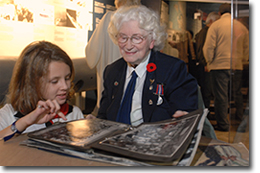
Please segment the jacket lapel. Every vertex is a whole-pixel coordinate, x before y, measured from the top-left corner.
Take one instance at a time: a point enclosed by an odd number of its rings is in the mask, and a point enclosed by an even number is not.
[[[115,77],[113,81],[112,99],[113,100],[110,107],[115,109],[111,109],[111,115],[112,115],[114,120],[116,120],[117,115],[120,105],[123,94],[125,80],[126,72],[126,68],[127,66],[125,62],[120,68],[118,73],[114,75],[116,76]]]
[[[149,72],[147,71],[146,79],[145,80],[143,92],[142,97],[142,112],[143,114],[144,122],[149,122],[151,118],[152,114],[153,111],[156,106],[157,102],[158,96],[154,94],[156,89],[156,82],[157,84],[156,77],[156,69],[155,71]],[[156,64],[155,61],[155,59],[154,52],[151,52],[151,56],[149,60],[149,63],[153,63]]]

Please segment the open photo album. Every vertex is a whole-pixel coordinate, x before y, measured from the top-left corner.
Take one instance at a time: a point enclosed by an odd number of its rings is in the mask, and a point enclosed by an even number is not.
[[[153,123],[144,123],[138,126],[134,127],[130,125],[96,118],[97,119],[85,119],[72,121],[50,126],[50,127],[33,132],[28,134],[29,140],[46,145],[65,149],[77,152],[88,152],[93,150],[102,151],[113,155],[132,159],[143,162],[156,162],[161,163],[172,162],[177,160],[181,161],[185,154],[194,155],[198,146],[204,121],[206,116],[205,110],[197,110],[181,117]],[[187,150],[190,148],[191,152]]]

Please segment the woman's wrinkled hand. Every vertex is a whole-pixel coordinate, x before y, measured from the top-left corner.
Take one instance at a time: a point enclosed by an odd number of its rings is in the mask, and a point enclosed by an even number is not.
[[[179,110],[177,110],[172,116],[172,117],[177,118],[182,116],[188,114],[188,112]]]
[[[85,119],[95,119],[96,117],[94,115],[90,114],[88,114]]]

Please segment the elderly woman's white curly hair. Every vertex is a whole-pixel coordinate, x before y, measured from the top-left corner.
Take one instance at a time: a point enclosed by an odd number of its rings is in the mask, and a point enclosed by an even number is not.
[[[139,25],[140,28],[146,31],[152,35],[152,40],[154,40],[154,46],[153,50],[155,51],[159,51],[163,49],[165,42],[167,38],[167,34],[165,29],[165,25],[161,24],[159,14],[154,11],[142,5],[137,6],[121,7],[115,12],[115,13],[111,19],[110,23],[108,27],[108,32],[111,38],[115,44],[118,44],[117,39],[116,37],[120,28],[124,22],[133,21],[131,20],[138,21]]]

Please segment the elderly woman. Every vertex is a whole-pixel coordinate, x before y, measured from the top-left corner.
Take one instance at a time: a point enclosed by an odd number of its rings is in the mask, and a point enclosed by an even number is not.
[[[96,28],[89,41],[85,49],[86,59],[88,65],[92,70],[92,68],[96,68],[97,72],[96,71],[97,85],[97,101],[95,109],[93,110],[91,114],[95,116],[97,115],[99,107],[99,103],[101,99],[103,88],[103,72],[106,66],[111,63],[119,59],[121,56],[118,46],[114,44],[110,38],[108,33],[107,30],[111,17],[114,13],[114,11],[107,11],[105,15],[104,15],[99,23],[98,27]],[[122,6],[140,5],[141,4],[140,0],[114,0],[114,3],[117,9]]]
[[[140,6],[135,6],[119,8],[112,18],[108,28],[108,31],[113,41],[119,46],[120,52],[123,57],[105,68],[104,75],[104,89],[97,118],[121,122],[136,126],[144,122],[154,122],[168,119],[180,116],[194,110],[198,109],[198,105],[197,82],[187,71],[185,63],[177,58],[169,56],[159,52],[163,47],[167,37],[164,26],[159,23],[160,19],[157,13],[142,5]],[[132,92],[129,86],[127,85],[132,85]]]

